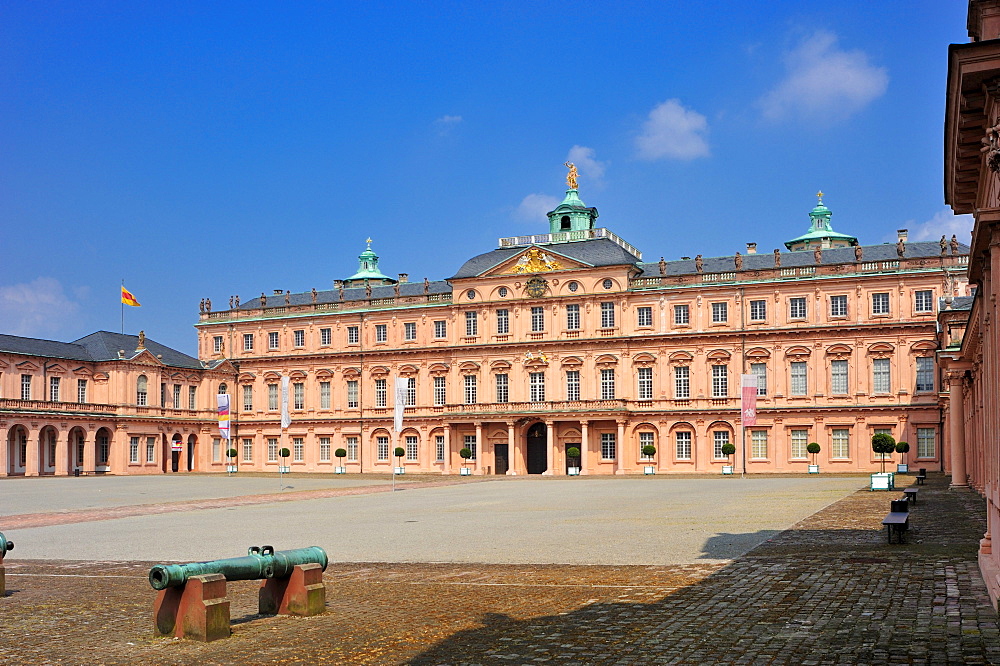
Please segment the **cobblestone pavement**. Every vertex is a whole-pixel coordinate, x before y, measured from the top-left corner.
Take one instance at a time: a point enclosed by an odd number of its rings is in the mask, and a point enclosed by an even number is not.
[[[972,491],[948,491],[946,478],[932,475],[912,510],[908,544],[887,544],[880,522],[894,493],[859,491],[809,517],[730,563],[665,566],[478,565],[466,564],[332,564],[326,574],[327,614],[310,618],[256,616],[256,584],[229,583],[234,633],[230,639],[207,644],[151,637],[152,592],[145,579],[149,563],[7,560],[8,596],[0,600],[0,661],[7,663],[164,663],[193,664],[268,663],[435,664],[948,664],[1000,663],[998,622],[976,567],[976,545],[985,528],[983,502]]]

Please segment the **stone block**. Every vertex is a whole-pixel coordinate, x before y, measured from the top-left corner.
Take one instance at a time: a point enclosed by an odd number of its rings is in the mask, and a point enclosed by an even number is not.
[[[159,591],[154,606],[154,634],[161,636],[170,636],[207,642],[229,637],[231,633],[230,620],[230,603],[226,595],[226,579],[221,573],[191,577],[185,585]]]
[[[295,566],[290,576],[286,578],[273,578],[262,581],[259,591],[259,613],[264,614],[286,614],[302,616],[311,616],[325,613],[325,586],[323,582],[323,569],[320,564],[310,563]]]

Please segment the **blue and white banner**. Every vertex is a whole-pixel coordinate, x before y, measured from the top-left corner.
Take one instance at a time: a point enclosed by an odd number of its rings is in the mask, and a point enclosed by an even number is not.
[[[289,396],[289,376],[282,376],[281,381],[281,429],[287,429],[291,423],[288,404]]]

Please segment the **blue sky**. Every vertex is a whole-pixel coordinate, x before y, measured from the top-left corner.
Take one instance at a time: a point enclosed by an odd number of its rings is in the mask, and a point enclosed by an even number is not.
[[[13,2],[0,5],[0,332],[65,340],[121,327],[118,287],[122,278],[143,306],[127,309],[125,328],[194,354],[199,299],[210,296],[217,310],[235,293],[246,301],[264,291],[324,289],[354,272],[369,235],[384,274],[409,273],[412,280],[449,278],[469,256],[494,249],[498,237],[548,231],[543,212],[563,197],[566,159],[579,165],[581,199],[601,212],[599,222],[639,248],[647,259],[729,255],[753,241],[765,253],[807,230],[816,190],[824,190],[835,228],[868,244],[895,240],[895,229],[907,227],[913,240],[967,235],[972,221],[950,216],[942,194],[942,125],[948,43],[967,41],[964,0],[704,2],[285,2],[281,3]]]

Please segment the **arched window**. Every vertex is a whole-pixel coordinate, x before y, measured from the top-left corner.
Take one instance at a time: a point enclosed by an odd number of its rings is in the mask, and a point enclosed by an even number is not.
[[[147,390],[148,382],[146,375],[140,375],[137,380],[137,387],[136,404],[139,406],[146,406],[148,402],[147,398],[148,394]]]
[[[567,214],[561,217],[560,224],[560,230],[570,230],[571,224],[570,218]]]
[[[224,395],[228,393],[228,388],[226,383],[221,383],[219,386],[218,393],[222,395]]]

